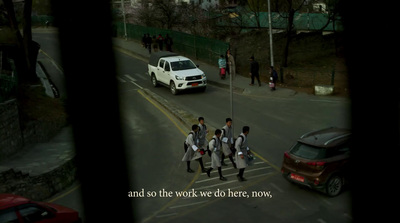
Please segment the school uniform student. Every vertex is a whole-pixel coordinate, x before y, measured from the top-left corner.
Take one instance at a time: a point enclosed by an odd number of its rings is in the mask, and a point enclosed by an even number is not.
[[[221,139],[222,143],[222,149],[221,164],[224,166],[226,166],[225,161],[224,163],[225,156],[228,156],[232,163],[235,169],[236,169],[236,165],[233,159],[233,155],[231,150],[231,146],[233,146],[234,140],[233,142],[232,125],[232,120],[231,118],[227,118],[226,120],[226,124],[222,129]]]
[[[202,151],[206,151],[207,149],[208,142],[206,137],[208,133],[208,131],[206,125],[204,123],[204,119],[203,117],[199,117],[198,120],[199,122],[198,127],[199,125],[199,130],[198,134],[199,144],[198,142],[199,147]]]
[[[220,180],[224,181],[228,180],[226,178],[222,176],[222,171],[220,159],[221,151],[221,141],[220,139],[222,131],[219,129],[218,128],[215,132],[215,134],[209,143],[209,148],[211,151],[211,168],[208,169],[207,172],[208,177],[210,177],[211,171],[216,168],[218,168],[218,172],[219,174]]]
[[[250,154],[251,153],[247,142],[247,136],[249,133],[250,128],[248,126],[244,126],[242,130],[242,132],[236,140],[235,143],[236,152],[235,153],[235,158],[237,166],[239,170],[239,174],[237,176],[238,180],[241,182],[246,180],[243,176],[245,168],[248,166],[248,154]]]
[[[187,163],[187,172],[191,173],[195,172],[190,168],[190,161],[194,160],[198,160],[203,172],[207,172],[204,168],[202,160],[202,156],[200,153],[200,149],[198,146],[198,133],[199,129],[198,125],[192,125],[192,130],[188,135],[186,139],[184,144],[185,146],[185,153],[182,159],[182,161],[186,161]]]

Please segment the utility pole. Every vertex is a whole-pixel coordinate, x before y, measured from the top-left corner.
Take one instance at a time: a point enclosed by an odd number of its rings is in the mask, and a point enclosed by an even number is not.
[[[128,39],[127,36],[126,19],[124,5],[124,0],[121,0],[121,7],[123,16],[124,28],[124,37],[126,41]]]
[[[269,31],[270,47],[270,52],[271,66],[274,66],[273,47],[273,43],[272,30],[271,11],[270,8],[271,8],[270,4],[270,0],[268,0],[268,15],[269,27]]]

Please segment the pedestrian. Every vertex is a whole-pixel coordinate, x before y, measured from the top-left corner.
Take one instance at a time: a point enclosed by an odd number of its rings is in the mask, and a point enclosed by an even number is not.
[[[157,41],[160,52],[161,50],[162,52],[163,48],[164,39],[160,33],[158,37],[157,36]]]
[[[247,135],[248,135],[250,130],[249,126],[244,126],[242,130],[242,132],[236,140],[235,143],[235,147],[236,151],[235,154],[235,158],[237,166],[238,169],[239,167],[239,173],[237,177],[240,182],[245,181],[247,180],[243,177],[245,168],[248,166],[248,157],[251,153],[249,147],[248,148]]]
[[[250,61],[250,71],[251,81],[250,85],[253,86],[254,84],[254,78],[257,78],[257,80],[259,84],[260,87],[261,85],[259,74],[259,65],[257,61],[255,61],[254,56],[251,56],[250,59],[251,63]]]
[[[204,123],[204,117],[199,117],[198,120],[199,122],[198,127],[199,125],[199,130],[198,135],[199,143],[198,144],[201,151],[201,154],[204,155],[203,152],[207,150],[207,148],[208,142],[206,137],[209,131],[207,129],[206,125]]]
[[[269,86],[270,84],[271,91],[275,91],[276,89],[276,84],[278,77],[278,75],[276,71],[273,66],[270,66],[270,81]]]
[[[147,33],[145,43],[146,43],[146,47],[148,50],[150,55],[151,53],[151,47],[152,39],[149,33]]]
[[[233,154],[231,148],[232,148],[234,143],[233,139],[232,126],[232,120],[231,118],[227,118],[226,120],[226,124],[222,129],[221,139],[222,143],[222,150],[223,152],[221,156],[221,163],[223,166],[227,166],[224,161],[225,157],[228,156],[234,167],[236,170],[236,165],[233,159]]]
[[[159,48],[158,50],[158,45],[157,40],[155,34],[152,39],[152,43],[151,41],[152,47],[154,52],[158,52]]]
[[[209,143],[209,147],[211,151],[211,168],[208,169],[207,172],[208,177],[210,177],[211,171],[216,168],[218,168],[219,178],[220,180],[224,181],[228,180],[226,178],[222,176],[222,169],[220,160],[221,150],[221,146],[222,146],[220,138],[222,133],[223,132],[219,129],[215,129],[215,134]]]
[[[141,41],[143,49],[144,48],[146,48],[146,38],[147,38],[146,34],[143,34],[142,40]]]
[[[231,77],[235,77],[236,73],[236,67],[234,58],[231,54],[230,50],[228,48],[227,53],[227,59],[228,57],[227,61],[229,69],[229,74],[234,76]]]
[[[221,79],[225,79],[226,73],[226,61],[223,55],[220,55],[220,57],[218,61],[218,63],[220,71],[220,75]]]
[[[173,42],[172,38],[167,34],[166,35],[165,42],[166,46],[166,50],[170,52],[172,52],[172,48]]]
[[[199,129],[198,125],[192,125],[192,130],[188,135],[184,143],[185,154],[184,155],[182,159],[182,161],[186,161],[187,163],[187,172],[191,173],[195,172],[190,168],[190,162],[193,160],[198,160],[202,170],[202,172],[206,172],[202,160],[202,156],[200,152],[200,148],[198,146],[198,141],[199,143],[198,137],[198,133]]]

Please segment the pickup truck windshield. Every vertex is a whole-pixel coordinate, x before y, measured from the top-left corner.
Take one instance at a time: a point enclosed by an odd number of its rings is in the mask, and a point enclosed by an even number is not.
[[[177,71],[181,70],[194,69],[196,68],[196,66],[192,61],[188,60],[185,60],[181,61],[171,62],[171,66],[172,70]]]

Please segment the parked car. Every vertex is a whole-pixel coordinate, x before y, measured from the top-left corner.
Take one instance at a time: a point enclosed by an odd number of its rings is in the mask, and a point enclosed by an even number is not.
[[[202,70],[201,70],[189,59],[171,52],[163,51],[157,52],[151,54],[149,61],[148,68],[148,74],[150,75],[151,81],[154,87],[156,87],[160,84],[169,87],[172,94],[176,95],[181,90],[198,88],[205,92],[207,84],[207,80],[206,76]]]
[[[78,212],[72,209],[51,203],[39,202],[32,201],[24,197],[16,195],[10,194],[0,194],[0,223],[6,222],[19,223],[33,222],[38,223],[76,223],[81,222]]]
[[[325,192],[328,196],[337,196],[342,190],[343,186],[348,182],[348,178],[350,158],[350,150],[349,143],[351,135],[350,130],[333,127],[311,132],[302,135],[291,149],[285,153],[281,170],[283,177],[291,182],[302,185]]]

